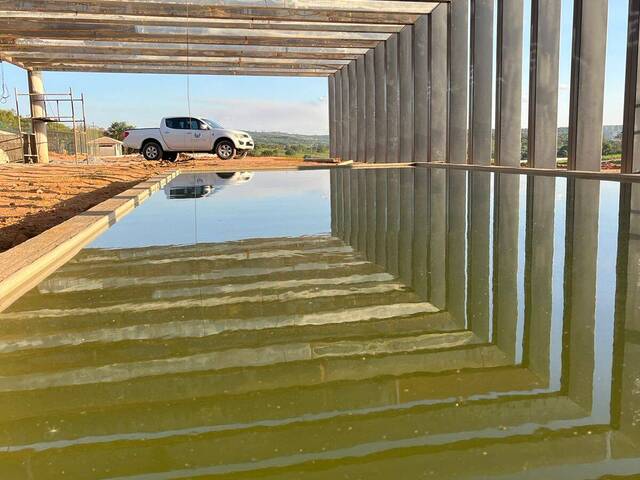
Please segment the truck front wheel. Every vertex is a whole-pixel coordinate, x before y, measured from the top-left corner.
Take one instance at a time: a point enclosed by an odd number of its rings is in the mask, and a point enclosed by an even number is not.
[[[151,161],[156,161],[162,159],[164,153],[162,148],[158,142],[153,141],[149,141],[143,146],[142,150],[142,154],[145,159]]]
[[[218,157],[222,160],[228,160],[234,158],[236,151],[235,145],[231,141],[227,140],[221,140],[216,146],[215,152]]]

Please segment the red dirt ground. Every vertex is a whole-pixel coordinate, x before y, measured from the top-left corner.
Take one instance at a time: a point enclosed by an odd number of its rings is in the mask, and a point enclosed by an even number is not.
[[[175,162],[147,162],[137,155],[106,159],[94,164],[76,163],[73,156],[53,155],[49,165],[0,164],[0,253],[116,195],[157,174],[178,168],[183,171],[198,169],[223,169],[228,171],[285,168],[314,165],[297,158],[247,158],[243,160],[221,161],[215,157],[197,158],[182,158]]]

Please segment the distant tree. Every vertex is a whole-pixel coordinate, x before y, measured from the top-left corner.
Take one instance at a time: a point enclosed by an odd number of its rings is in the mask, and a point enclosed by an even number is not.
[[[122,141],[124,138],[124,131],[132,129],[136,127],[125,122],[118,121],[113,123],[105,130],[104,134],[108,137],[118,140]]]

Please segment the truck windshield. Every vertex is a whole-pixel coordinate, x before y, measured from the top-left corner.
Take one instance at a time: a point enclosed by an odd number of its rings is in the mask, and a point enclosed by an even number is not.
[[[214,121],[207,119],[203,119],[204,122],[208,124],[211,128],[223,128],[221,125]]]

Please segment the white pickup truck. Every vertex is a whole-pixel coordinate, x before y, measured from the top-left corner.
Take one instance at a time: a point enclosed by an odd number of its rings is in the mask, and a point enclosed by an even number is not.
[[[124,133],[124,146],[131,149],[140,151],[146,160],[158,160],[162,159],[174,161],[180,152],[199,153],[213,153],[223,160],[246,157],[249,151],[254,150],[254,142],[250,135],[245,132],[226,129],[215,122],[204,118],[194,117],[168,117],[162,119],[160,128],[140,129],[131,129]]]

